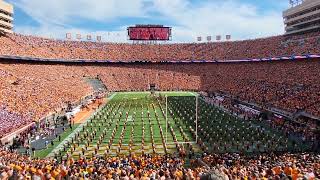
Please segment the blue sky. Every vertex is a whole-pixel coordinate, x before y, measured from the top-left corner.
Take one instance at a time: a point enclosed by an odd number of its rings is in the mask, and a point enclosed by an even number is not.
[[[126,27],[135,24],[162,24],[173,27],[173,42],[194,42],[198,36],[205,37],[209,35],[214,36],[231,34],[235,40],[270,36],[284,33],[282,11],[289,7],[289,0],[5,0],[15,5],[15,32],[25,34],[29,34],[60,39],[64,39],[67,32],[73,34],[80,33],[84,36],[88,34],[93,35],[101,35],[103,41],[118,42],[127,42],[126,31]]]

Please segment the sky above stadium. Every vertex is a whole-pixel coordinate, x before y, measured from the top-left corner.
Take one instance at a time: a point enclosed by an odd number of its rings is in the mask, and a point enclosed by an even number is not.
[[[284,30],[282,15],[282,11],[289,7],[288,0],[5,0],[15,5],[15,32],[25,34],[29,34],[60,39],[64,39],[66,33],[72,33],[74,38],[77,33],[82,34],[83,37],[89,34],[94,36],[101,35],[103,41],[120,42],[126,42],[127,38],[126,27],[131,25],[140,24],[161,24],[173,27],[172,31],[173,35],[172,40],[175,42],[194,42],[198,36],[206,37],[220,35],[224,36],[228,34],[232,35],[232,39],[244,39],[283,34]]]

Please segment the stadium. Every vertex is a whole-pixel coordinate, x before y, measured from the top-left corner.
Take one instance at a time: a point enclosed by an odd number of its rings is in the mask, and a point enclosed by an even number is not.
[[[169,41],[174,38],[173,34],[174,28],[161,25],[139,25],[128,27],[128,38],[132,43],[100,42],[101,37],[93,41],[71,40],[67,32],[65,41],[13,32],[13,6],[0,0],[0,179],[202,179],[301,179],[312,180],[320,178],[320,43],[319,13],[320,1],[314,0],[304,1],[291,1],[292,7],[283,12],[286,33],[282,35],[243,40],[230,40],[230,36],[226,37],[227,41],[182,43],[156,43]]]

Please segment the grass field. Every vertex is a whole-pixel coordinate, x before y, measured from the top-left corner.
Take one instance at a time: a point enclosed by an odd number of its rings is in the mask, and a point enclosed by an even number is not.
[[[194,154],[204,151],[220,153],[233,152],[243,152],[250,153],[263,152],[284,151],[293,150],[302,147],[299,143],[290,138],[289,139],[282,133],[270,128],[264,126],[254,121],[248,121],[227,113],[222,110],[207,103],[202,98],[198,102],[198,121],[195,121],[196,108],[196,93],[188,92],[157,92],[153,95],[149,92],[120,92],[110,95],[105,106],[101,108],[89,119],[82,124],[73,132],[66,132],[64,137],[68,136],[67,141],[65,140],[56,147],[51,147],[43,152],[39,152],[37,156],[41,157],[49,151],[54,148],[55,157],[61,157],[71,156],[78,159],[80,156],[91,157],[98,155],[105,156],[119,156],[133,154],[180,154],[192,152]],[[166,111],[166,100],[165,96],[168,96],[168,111]],[[198,136],[198,143],[195,143],[195,136]],[[197,123],[198,128],[195,128]]]
[[[35,151],[35,157],[41,158],[45,158],[48,154],[52,152],[52,150],[56,148],[59,144],[61,141],[57,140],[59,139],[57,138],[52,141],[54,141],[54,145],[49,144],[47,149],[46,149]],[[66,137],[70,135],[73,131],[75,129],[79,126],[79,124],[75,124],[72,129],[74,129],[72,130],[68,128],[65,132],[61,134],[61,140],[65,139]]]
[[[182,143],[187,141],[194,141],[193,137],[186,126],[183,126],[183,121],[175,116],[175,119],[168,114],[168,124],[174,131],[166,130],[165,101],[157,99],[158,96],[195,96],[195,93],[189,92],[156,92],[153,97],[149,92],[120,92],[114,94],[107,104],[91,118],[85,123],[84,127],[79,133],[75,133],[74,143],[69,146],[66,151],[62,151],[61,154],[67,154],[77,157],[84,152],[84,156],[92,156],[95,151],[100,155],[105,155],[106,153],[110,156],[123,155],[127,155],[130,153],[139,154],[143,153],[150,154],[154,154],[177,153],[179,148],[176,145],[176,141],[182,148]],[[200,152],[199,148],[193,143],[194,152]]]

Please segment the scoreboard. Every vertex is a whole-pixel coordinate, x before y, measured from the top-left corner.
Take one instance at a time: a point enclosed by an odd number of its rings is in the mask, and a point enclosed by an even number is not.
[[[161,25],[136,25],[135,27],[127,27],[129,40],[151,41],[166,41],[171,40],[171,27],[165,27]]]

